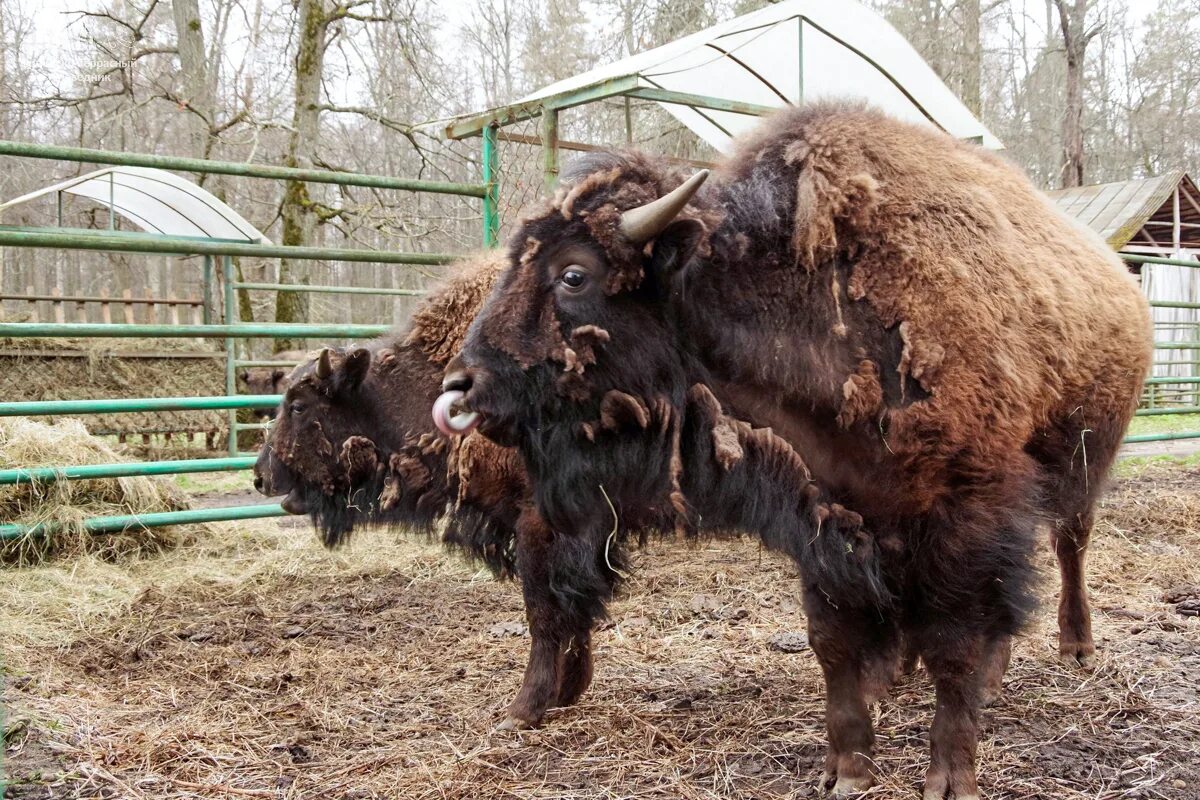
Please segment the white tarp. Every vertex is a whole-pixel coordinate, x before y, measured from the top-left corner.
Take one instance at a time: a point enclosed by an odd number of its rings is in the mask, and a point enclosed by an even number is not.
[[[773,107],[830,97],[863,99],[898,118],[935,124],[956,138],[977,140],[992,150],[1004,146],[964,105],[896,30],[876,13],[852,0],[787,0],[709,28],[679,40],[547,86],[518,102],[526,103],[610,79],[636,75],[640,85]],[[732,137],[755,126],[756,117],[663,102],[662,107],[717,150],[726,150]]]
[[[50,194],[59,192],[85,197],[113,210],[145,231],[167,235],[239,240],[268,244],[266,237],[234,210],[201,187],[173,173],[158,169],[137,167],[109,167],[41,189],[1,204],[0,210]]]

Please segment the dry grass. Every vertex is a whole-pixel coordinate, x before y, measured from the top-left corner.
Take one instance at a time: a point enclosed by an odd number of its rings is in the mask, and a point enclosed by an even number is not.
[[[597,678],[579,706],[554,712],[543,729],[521,733],[492,732],[519,681],[529,639],[509,634],[523,615],[518,587],[485,579],[434,549],[381,533],[368,534],[344,554],[323,554],[302,527],[279,532],[273,523],[223,527],[219,538],[126,566],[122,596],[68,624],[49,626],[8,655],[15,676],[4,693],[21,731],[10,744],[9,763],[20,775],[41,774],[9,790],[14,797],[229,798],[765,798],[813,796],[824,747],[820,675],[811,651],[787,654],[770,647],[773,635],[804,630],[793,567],[747,541],[709,542],[697,548],[658,544],[639,556],[635,575],[597,639]],[[1052,601],[1017,647],[1003,700],[984,713],[979,764],[988,798],[1196,798],[1200,792],[1200,620],[1178,615],[1163,593],[1200,582],[1200,472],[1163,471],[1123,481],[1106,503],[1095,537],[1091,569],[1101,663],[1088,675],[1057,663]],[[913,798],[925,763],[932,697],[927,678],[918,672],[877,708],[879,784],[868,797]],[[95,593],[102,580],[85,571],[80,591]],[[5,615],[23,595],[0,596]]]
[[[30,537],[0,542],[0,562],[27,562],[55,555],[91,552],[104,556],[174,544],[189,533],[184,529],[158,529],[129,535],[94,537],[83,531],[83,522],[87,517],[155,512],[188,508],[187,497],[168,480],[142,477],[45,482],[0,486],[0,519],[23,524],[48,523],[63,527],[63,532],[51,538]],[[99,438],[91,436],[79,420],[66,419],[51,425],[21,417],[0,418],[0,468],[32,467],[116,463],[128,461]]]

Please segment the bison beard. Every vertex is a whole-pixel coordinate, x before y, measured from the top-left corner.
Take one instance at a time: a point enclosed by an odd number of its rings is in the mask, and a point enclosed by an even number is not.
[[[686,427],[640,428],[643,415],[665,401],[676,417],[699,403],[693,383],[710,385],[734,416],[766,424],[804,455],[825,490],[864,516],[871,557],[864,561],[805,551],[803,529],[791,540],[802,566],[813,647],[826,677],[829,748],[823,784],[840,795],[871,785],[872,726],[867,706],[887,683],[903,645],[925,660],[937,690],[926,800],[978,797],[974,767],[978,707],[998,692],[1011,641],[1032,606],[1030,557],[1036,525],[1049,520],[1063,579],[1059,616],[1062,657],[1085,665],[1094,653],[1082,567],[1094,507],[1148,370],[1151,340],[1145,303],[1120,263],[1097,238],[1065,221],[1014,168],[981,150],[860,107],[817,104],[780,113],[742,141],[712,184],[675,218],[639,223],[649,240],[626,236],[630,214],[677,190],[684,176],[641,154],[589,156],[564,173],[560,194],[514,233],[507,272],[472,326],[462,355],[448,366],[444,388],[463,392],[463,406],[483,416],[483,433],[520,446],[529,467],[538,508],[554,529],[587,528],[602,484],[623,524],[693,524],[689,511],[719,498],[707,511],[732,525],[769,526],[755,511],[772,489],[753,482],[734,495],[720,488],[738,474],[717,469],[753,451],[717,416],[703,453]],[[584,365],[573,339],[590,328],[607,335]],[[605,442],[605,420],[624,416],[642,433]],[[879,568],[883,592],[869,577]]]

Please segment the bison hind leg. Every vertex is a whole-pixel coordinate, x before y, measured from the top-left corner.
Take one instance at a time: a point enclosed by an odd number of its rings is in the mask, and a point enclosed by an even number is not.
[[[1094,519],[1094,507],[1104,488],[1108,472],[1116,456],[1127,421],[1127,411],[1122,410],[1106,418],[1074,414],[1051,431],[1035,436],[1030,452],[1043,468],[1045,505],[1051,519],[1050,540],[1059,565],[1061,581],[1058,609],[1060,659],[1065,663],[1087,669],[1093,665],[1095,649],[1091,626],[1091,613],[1086,583],[1086,556]]]

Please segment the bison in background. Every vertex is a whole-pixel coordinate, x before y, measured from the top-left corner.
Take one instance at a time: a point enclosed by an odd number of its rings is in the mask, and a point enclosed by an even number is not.
[[[610,517],[667,513],[686,526],[700,497],[686,495],[689,473],[712,468],[679,445],[684,394],[699,375],[736,414],[770,425],[803,454],[827,491],[860,513],[876,549],[888,595],[859,594],[830,579],[855,572],[800,557],[812,642],[826,679],[829,746],[822,786],[844,796],[871,785],[873,733],[868,704],[877,695],[878,677],[892,674],[903,639],[923,658],[938,694],[924,798],[977,798],[975,762],[979,705],[995,690],[1032,603],[1030,557],[1037,525],[1048,521],[1063,580],[1059,618],[1062,657],[1085,664],[1094,652],[1082,570],[1094,506],[1133,410],[1150,361],[1150,327],[1145,302],[1120,262],[1099,239],[1063,218],[1011,165],[975,147],[858,106],[817,104],[779,113],[744,140],[708,187],[640,154],[589,156],[564,175],[562,188],[543,211],[524,221],[510,242],[510,267],[471,329],[464,352],[449,366],[444,386],[459,406],[458,428],[474,423],[496,441],[521,447],[539,511],[554,531],[559,556],[587,562],[579,550]],[[614,391],[649,409],[665,404],[676,421],[668,437],[646,424],[641,448],[627,435],[617,447],[592,444],[593,423]],[[659,458],[647,457],[653,442],[665,442]],[[570,564],[550,566],[570,580]]]
[[[277,367],[257,367],[240,371],[238,377],[246,387],[248,395],[267,395],[282,394],[288,386],[288,376],[293,370]],[[297,365],[309,358],[308,352],[296,350],[280,351],[274,355],[275,360],[292,362]],[[276,413],[276,408],[253,409],[255,417],[263,421],[273,419]]]
[[[445,364],[461,347],[467,325],[481,306],[504,262],[500,254],[490,252],[460,264],[457,273],[418,308],[408,329],[355,348],[320,351],[290,373],[277,416],[255,465],[255,487],[266,496],[285,495],[281,505],[291,514],[309,514],[328,548],[342,544],[358,526],[395,526],[431,535],[444,523],[443,542],[450,548],[485,563],[497,575],[507,577],[520,573],[530,624],[533,651],[520,692],[508,711],[505,728],[536,725],[549,707],[573,704],[591,681],[590,629],[569,642],[570,653],[559,654],[560,637],[554,632],[552,646],[546,646],[547,630],[556,630],[559,613],[545,601],[550,594],[535,546],[544,533],[529,500],[525,471],[515,451],[497,446],[480,435],[451,440],[438,435],[427,410],[438,393]],[[612,583],[591,590],[611,592]]]

